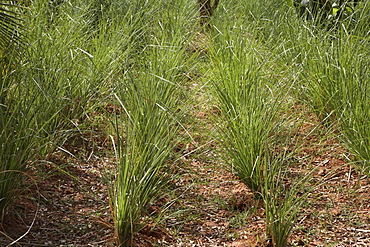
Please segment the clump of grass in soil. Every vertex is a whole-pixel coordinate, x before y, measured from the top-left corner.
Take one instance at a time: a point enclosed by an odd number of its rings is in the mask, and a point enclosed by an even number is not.
[[[114,123],[116,131],[117,146],[117,177],[111,190],[112,206],[116,227],[116,232],[118,240],[117,244],[121,246],[132,246],[134,235],[149,222],[143,221],[142,216],[147,213],[149,207],[157,199],[162,190],[166,186],[171,175],[167,173],[169,160],[179,136],[180,120],[179,115],[182,83],[183,77],[181,69],[186,66],[187,59],[184,52],[191,37],[185,28],[190,24],[188,19],[176,19],[164,18],[157,22],[144,23],[154,33],[144,46],[137,60],[137,64],[127,73],[125,79],[116,86],[119,93],[115,95],[119,106],[125,114]],[[189,10],[189,4],[180,1],[172,11],[179,12]],[[173,15],[167,6],[162,9]],[[146,7],[157,8],[160,6],[154,5]],[[146,8],[142,8],[138,11],[146,12]],[[167,27],[171,29],[173,33],[169,33]]]

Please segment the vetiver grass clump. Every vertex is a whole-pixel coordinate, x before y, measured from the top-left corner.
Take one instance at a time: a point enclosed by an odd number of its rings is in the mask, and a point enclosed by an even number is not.
[[[23,85],[17,84],[21,78],[17,70],[13,67],[13,71],[12,75],[6,73],[1,76],[1,84],[8,86],[0,88],[0,96],[3,100],[0,105],[0,197],[0,215],[2,220],[7,208],[18,197],[22,190],[21,186],[24,179],[24,174],[27,170],[28,165],[38,150],[47,140],[39,137],[42,133],[42,125],[38,125],[36,121],[36,117],[40,112],[41,106],[36,104],[38,97],[42,96],[41,92],[34,92],[36,95],[32,97],[23,97],[31,92]]]
[[[295,29],[300,43],[294,42],[287,42],[285,48],[288,52],[283,55],[290,55],[291,61],[302,81],[297,88],[299,97],[305,103],[309,105],[319,118],[329,125],[335,125],[340,129],[339,137],[354,156],[354,160],[352,164],[369,175],[369,123],[368,113],[369,99],[368,95],[369,87],[369,50],[368,29],[367,25],[369,17],[367,13],[370,5],[366,2],[359,5],[350,16],[340,22],[340,26],[335,29],[322,29],[312,26],[299,29]]]
[[[286,246],[295,224],[298,219],[308,193],[302,192],[304,187],[310,176],[294,179],[290,175],[289,169],[293,162],[292,158],[299,146],[298,140],[294,137],[294,133],[286,132],[286,126],[298,128],[300,120],[292,121],[284,105],[292,99],[290,89],[295,87],[296,79],[287,66],[274,63],[280,60],[281,54],[276,53],[284,48],[284,43],[267,44],[275,39],[267,33],[267,29],[273,33],[281,33],[280,26],[274,26],[267,21],[265,25],[259,24],[264,33],[263,38],[259,39],[260,35],[255,26],[246,21],[242,17],[238,18],[238,13],[242,7],[236,3],[230,5],[226,10],[228,15],[215,20],[215,29],[212,47],[209,58],[212,66],[210,70],[211,80],[221,113],[221,122],[222,142],[226,151],[225,156],[236,175],[256,194],[256,200],[263,199],[266,215],[266,233],[273,246]],[[285,12],[280,18],[286,18],[291,11],[285,11],[289,7],[275,3],[274,12],[266,11],[273,6],[250,9],[250,13],[277,24],[280,22],[274,19],[278,17],[280,12]],[[286,185],[287,181],[291,182],[291,186]],[[234,12],[231,8],[239,10]]]
[[[369,29],[368,24],[370,20],[369,12],[370,10],[370,2],[364,1],[355,12],[353,18],[355,23],[350,24],[348,32],[343,31],[341,41],[338,45],[339,49],[339,55],[338,59],[340,64],[340,71],[336,72],[341,75],[341,79],[338,84],[343,84],[348,89],[341,91],[338,97],[345,101],[342,108],[341,113],[340,127],[343,134],[343,140],[347,148],[354,154],[355,158],[353,164],[361,171],[370,177],[370,99],[369,95],[370,87],[370,74]]]
[[[186,1],[179,1],[175,4],[170,5],[160,2],[143,5],[132,13],[134,18],[140,18],[149,12],[155,14],[150,17],[150,21],[145,18],[139,21],[133,21],[133,28],[137,28],[141,37],[136,40],[142,48],[137,55],[133,57],[133,63],[117,85],[117,91],[114,95],[121,110],[122,114],[114,124],[116,130],[117,172],[115,183],[111,189],[112,205],[116,229],[117,244],[121,246],[132,246],[134,234],[149,222],[143,219],[150,205],[161,197],[162,190],[172,175],[168,173],[169,161],[179,137],[182,92],[184,78],[183,71],[189,58],[185,52],[192,38],[188,28],[195,24],[196,9]],[[188,16],[179,13],[189,13]]]
[[[225,126],[223,130],[223,139],[227,153],[231,160],[230,164],[242,181],[252,190],[261,193],[264,181],[263,172],[265,165],[264,163],[269,152],[269,137],[275,126],[274,119],[278,109],[274,97],[273,89],[264,78],[263,62],[256,50],[259,45],[256,41],[249,37],[247,31],[241,27],[233,27],[224,28],[217,27],[220,33],[215,36],[210,58],[213,68],[212,82],[218,100]]]
[[[103,19],[99,21],[99,25],[95,30],[90,21],[84,20],[90,9],[92,3],[82,1],[80,2],[62,2],[55,6],[42,2],[34,2],[31,19],[29,25],[31,30],[28,38],[30,42],[28,59],[29,63],[23,68],[27,71],[26,80],[30,88],[42,90],[43,94],[47,96],[47,102],[41,118],[47,118],[55,114],[55,120],[44,128],[48,135],[52,135],[56,145],[61,145],[86,118],[88,112],[93,110],[99,103],[111,86],[113,79],[121,69],[118,65],[125,50],[121,50],[122,36],[114,26]]]
[[[0,61],[0,224],[3,221],[8,209],[14,201],[21,194],[28,166],[38,149],[45,144],[45,139],[40,137],[44,123],[37,124],[37,117],[41,112],[42,106],[37,103],[39,98],[46,99],[39,90],[34,91],[30,90],[24,82],[24,76],[22,73],[22,57],[27,51],[25,36],[28,33],[19,26],[21,22],[17,13],[22,10],[17,4],[11,3],[1,3],[1,15]],[[45,124],[47,123],[49,119],[45,119]]]
[[[369,143],[368,94],[368,66],[369,60],[368,41],[363,21],[369,18],[362,14],[361,8],[345,19],[341,19],[335,26],[327,25],[316,26],[305,20],[292,22],[288,15],[280,15],[279,19],[275,19],[277,32],[284,35],[278,36],[271,36],[271,40],[266,40],[268,47],[275,47],[276,57],[293,72],[292,78],[302,80],[294,85],[297,90],[296,95],[300,101],[308,105],[327,126],[336,126],[339,131],[338,137],[355,156],[353,165],[368,174]],[[300,193],[305,183],[309,180],[308,176],[292,182],[292,186],[287,190],[282,182],[286,173],[284,169],[279,170],[269,169],[267,176],[272,175],[275,179],[265,179],[270,183],[265,185],[264,197],[267,221],[267,229],[272,239],[274,246],[286,246],[290,233],[299,213],[299,208],[305,205],[305,200],[310,192],[305,189],[305,195]],[[368,8],[366,3],[361,7]],[[313,191],[312,184],[310,190]]]
[[[4,205],[8,205],[10,201],[16,199],[22,190],[18,186],[23,175],[37,159],[43,159],[56,148],[68,151],[62,147],[65,141],[79,131],[82,131],[80,126],[97,106],[101,104],[101,99],[107,96],[112,86],[112,81],[121,69],[121,59],[126,47],[121,46],[123,34],[114,29],[109,21],[103,18],[99,19],[99,25],[95,27],[85,19],[91,8],[92,3],[88,1],[66,1],[49,3],[42,1],[35,1],[25,16],[22,24],[27,27],[19,38],[23,39],[21,50],[17,46],[18,56],[10,55],[6,57],[2,50],[1,64],[0,113],[1,130],[0,134],[1,144],[0,150],[1,170],[1,212],[3,213]]]

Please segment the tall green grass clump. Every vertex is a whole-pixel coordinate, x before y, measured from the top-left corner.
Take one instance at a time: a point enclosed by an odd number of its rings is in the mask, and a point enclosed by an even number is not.
[[[280,247],[287,246],[290,237],[293,231],[295,226],[301,215],[302,210],[306,207],[308,203],[307,198],[315,188],[316,184],[309,184],[310,179],[312,178],[311,174],[314,170],[305,174],[298,175],[291,172],[290,168],[294,163],[294,158],[293,157],[299,147],[299,141],[295,136],[290,140],[281,140],[279,137],[279,143],[275,143],[277,147],[280,144],[287,145],[289,142],[292,150],[287,150],[279,149],[279,153],[273,156],[267,158],[266,162],[267,166],[265,170],[265,178],[263,187],[262,196],[264,203],[266,218],[266,233],[273,246]],[[287,138],[291,138],[290,134]]]
[[[369,49],[370,45],[368,24],[370,20],[370,3],[365,1],[359,5],[359,9],[354,14],[354,19],[357,21],[352,30],[344,36],[341,46],[341,63],[342,67],[341,72],[343,79],[341,82],[349,89],[340,96],[346,100],[343,107],[340,125],[341,130],[346,147],[355,155],[353,164],[361,171],[370,177],[370,119],[369,115],[370,107],[370,99],[369,95],[370,87],[370,68],[370,56]]]
[[[63,145],[64,141],[74,134],[101,102],[103,98],[108,96],[112,87],[114,78],[122,71],[121,60],[127,49],[123,44],[127,39],[114,24],[105,19],[98,19],[99,25],[93,27],[92,20],[87,19],[94,5],[94,1],[57,1],[50,3],[42,1],[33,2],[30,19],[28,23],[30,34],[28,38],[30,45],[26,63],[23,69],[25,74],[25,81],[31,90],[41,90],[46,99],[41,99],[44,108],[37,121],[41,123],[55,114],[54,120],[44,127],[45,134],[53,139],[53,143],[57,146]]]
[[[20,23],[23,21],[19,18],[21,10],[20,6],[15,2],[0,3],[1,8],[0,13],[0,31],[1,35],[0,42],[0,222],[3,220],[8,208],[21,193],[21,186],[24,179],[24,174],[27,170],[27,166],[36,150],[40,144],[37,137],[39,132],[35,125],[34,117],[38,112],[38,107],[33,105],[36,97],[25,97],[29,92],[28,88],[24,86],[21,71],[22,56],[26,50],[25,32],[21,27]]]
[[[39,144],[37,138],[38,131],[35,127],[35,115],[38,109],[33,107],[34,100],[24,100],[23,95],[27,93],[27,89],[21,86],[17,85],[19,77],[15,80],[15,68],[12,64],[12,73],[5,73],[1,75],[0,82],[2,86],[0,89],[0,97],[2,101],[0,104],[0,172],[0,215],[2,220],[7,208],[20,193],[20,186],[22,183],[22,172],[26,172],[27,168],[27,164],[31,159],[32,155]],[[12,89],[12,87],[17,87],[17,89]]]
[[[220,29],[220,33],[214,38],[214,44],[213,51],[210,58],[214,68],[212,78],[215,91],[225,126],[223,132],[223,138],[228,157],[232,158],[230,164],[240,178],[252,191],[261,192],[264,181],[265,156],[269,153],[268,139],[274,128],[274,120],[277,108],[272,87],[264,78],[263,61],[257,53],[259,45],[256,41],[249,37],[247,33],[240,27],[234,27],[229,29]]]
[[[80,130],[80,126],[111,91],[114,78],[118,77],[124,68],[122,60],[127,52],[129,45],[124,46],[123,42],[129,40],[133,35],[126,36],[122,31],[109,20],[102,18],[95,18],[99,24],[95,26],[85,17],[90,15],[95,1],[36,1],[31,3],[30,12],[23,16],[24,20],[22,24],[27,28],[24,36],[22,52],[18,54],[16,62],[14,56],[2,57],[1,66],[0,124],[1,130],[0,134],[1,148],[0,152],[1,168],[1,209],[17,196],[14,192],[20,193],[21,177],[29,168],[34,158],[42,159],[56,147],[61,146],[68,137]]]
[[[275,35],[264,41],[266,46],[271,47],[280,66],[291,71],[293,77],[302,81],[296,84],[296,96],[298,100],[310,106],[319,119],[328,126],[336,126],[340,128],[340,138],[356,157],[353,164],[368,173],[368,167],[367,163],[368,157],[368,125],[367,112],[368,98],[367,94],[368,88],[368,52],[369,42],[368,38],[369,8],[369,2],[363,1],[354,7],[350,4],[347,6],[352,7],[351,12],[348,8],[338,17],[339,12],[336,13],[336,19],[328,19],[322,20],[322,25],[315,25],[314,21],[299,17],[290,4],[290,8],[281,15],[277,15],[274,22],[279,24],[271,26],[277,30],[270,33],[280,33],[280,35]],[[283,6],[276,11],[284,10],[288,6]],[[333,11],[337,11],[334,6]]]
[[[299,128],[301,120],[293,120],[289,114],[289,109],[285,104],[289,105],[294,98],[290,89],[296,87],[298,76],[292,73],[293,69],[285,64],[286,55],[295,59],[296,55],[286,46],[290,44],[281,35],[284,30],[284,26],[279,20],[288,18],[289,13],[295,15],[293,11],[284,11],[287,6],[276,3],[266,3],[258,9],[250,9],[250,15],[263,19],[258,20],[260,26],[256,27],[238,15],[238,11],[227,10],[229,15],[235,16],[233,25],[229,25],[230,19],[222,18],[215,20],[215,28],[217,32],[214,36],[212,50],[210,56],[211,64],[211,80],[221,113],[221,142],[225,145],[226,159],[239,178],[257,195],[256,199],[263,199],[266,215],[266,233],[274,246],[286,246],[303,207],[309,194],[305,189],[306,183],[309,179],[310,175],[299,177],[292,175],[290,168],[295,162],[294,156],[301,144],[293,132]],[[259,34],[255,27],[264,32]],[[285,13],[280,16],[276,13]],[[226,26],[225,20],[229,21]]]
[[[290,89],[295,83],[294,78],[286,74],[280,77],[274,74],[279,67],[275,68],[269,62],[269,55],[266,51],[263,58],[259,52],[264,51],[264,47],[249,37],[244,37],[234,29],[224,33],[214,39],[214,50],[211,56],[212,65],[215,69],[212,73],[213,84],[221,112],[221,121],[223,122],[221,140],[225,146],[226,154],[226,160],[230,160],[230,165],[237,175],[256,195],[256,199],[263,199],[266,215],[266,232],[274,246],[286,246],[295,224],[299,218],[302,208],[305,204],[305,199],[308,195],[304,188],[310,176],[295,179],[289,171],[294,162],[294,156],[299,147],[299,143],[292,130],[288,131],[287,128],[299,128],[300,120],[292,120],[284,104],[291,101]]]
[[[196,9],[186,1],[178,1],[174,3],[170,1],[161,1],[145,5],[131,14],[140,17],[149,11],[156,14],[151,16],[151,22],[133,21],[134,27],[142,30],[143,38],[138,40],[143,48],[132,61],[132,66],[125,74],[121,82],[117,84],[117,92],[115,96],[123,115],[114,123],[117,139],[117,174],[114,186],[111,190],[112,204],[115,219],[117,240],[119,246],[133,246],[133,238],[135,233],[148,223],[144,216],[148,216],[147,210],[151,204],[160,198],[163,190],[171,176],[168,172],[168,163],[175,145],[178,141],[179,117],[181,110],[181,94],[184,69],[189,58],[185,53],[187,47],[192,38],[189,28],[194,26],[196,22],[194,18]]]
[[[341,29],[333,31],[325,31],[313,33],[306,38],[307,42],[300,47],[306,56],[300,65],[302,82],[299,89],[301,97],[313,110],[320,118],[330,124],[334,124],[339,127],[341,133],[340,137],[355,157],[354,165],[369,174],[369,120],[368,122],[369,100],[368,94],[369,88],[369,72],[368,68],[369,64],[369,52],[368,27],[366,27],[369,19],[366,9],[369,10],[368,3],[363,3],[361,8],[356,11],[351,18],[351,22],[344,20],[341,24]]]
[[[370,100],[369,96],[370,84],[369,78],[370,74],[369,65],[370,67],[370,59],[369,46],[361,44],[361,42],[369,43],[369,40],[362,40],[348,36],[342,39],[339,51],[335,52],[335,60],[328,66],[332,72],[337,74],[338,78],[332,82],[337,84],[336,87],[331,87],[327,89],[333,94],[331,102],[333,109],[333,113],[338,120],[340,132],[343,134],[340,137],[354,156],[353,164],[361,171],[365,172],[365,174],[370,175],[370,120],[369,116],[370,106]],[[333,66],[335,63],[337,66]]]
[[[7,58],[8,53],[3,53],[0,59],[0,100],[0,181],[0,221],[4,219],[8,209],[12,204],[22,193],[26,174],[36,155],[42,147],[46,145],[48,140],[43,134],[43,128],[50,122],[52,118],[46,119],[41,123],[37,123],[37,117],[43,113],[43,104],[40,105],[41,99],[47,100],[40,90],[34,91],[29,88],[25,82],[22,67],[22,59],[16,59],[15,61],[13,56]]]
[[[138,91],[138,86],[142,89],[142,85],[137,85],[139,81],[133,80],[136,82],[130,82],[125,93],[120,93],[121,107],[127,110],[127,121],[122,124],[117,123],[117,134],[118,138],[117,143],[118,172],[113,199],[117,234],[120,246],[131,246],[133,235],[144,226],[147,222],[142,223],[141,218],[146,212],[151,203],[160,197],[160,191],[166,184],[168,177],[165,171],[166,166],[166,162],[169,157],[174,146],[176,133],[177,129],[174,122],[174,117],[170,110],[166,104],[168,100],[164,100],[156,97],[143,90]],[[161,82],[159,78],[156,78],[152,75],[142,77],[149,83],[154,86],[153,90],[161,90],[165,97],[173,97],[172,92],[159,88],[159,84],[168,82]]]

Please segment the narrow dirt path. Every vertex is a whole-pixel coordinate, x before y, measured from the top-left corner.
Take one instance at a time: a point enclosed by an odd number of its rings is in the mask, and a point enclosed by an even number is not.
[[[263,212],[260,203],[254,201],[251,191],[234,175],[230,172],[220,156],[221,146],[215,138],[217,130],[217,118],[218,111],[210,94],[210,90],[207,85],[200,85],[195,80],[190,89],[193,93],[193,103],[189,117],[189,122],[194,124],[188,126],[190,135],[187,139],[178,170],[181,175],[173,184],[174,196],[177,200],[170,210],[174,215],[167,219],[165,225],[166,231],[171,235],[170,239],[159,241],[157,246],[253,246],[257,244],[263,244],[264,229]]]

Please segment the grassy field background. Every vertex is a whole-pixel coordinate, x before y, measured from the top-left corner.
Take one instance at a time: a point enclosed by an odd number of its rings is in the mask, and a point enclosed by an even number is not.
[[[0,243],[5,246],[17,244],[21,246],[368,246],[370,237],[369,179],[370,171],[370,81],[369,31],[370,5],[366,1],[331,7],[329,11],[309,17],[301,16],[292,1],[243,0],[219,1],[211,17],[199,17],[200,1],[170,0],[105,1],[66,0],[17,3],[20,7],[3,4],[0,12],[10,15],[1,25],[13,23],[0,40],[0,204],[1,220]]]

